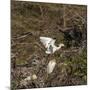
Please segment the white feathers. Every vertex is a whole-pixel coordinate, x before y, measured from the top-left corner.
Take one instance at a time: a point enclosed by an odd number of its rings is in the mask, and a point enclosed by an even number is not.
[[[46,49],[48,46],[49,46],[51,41],[53,41],[53,39],[52,38],[44,37],[40,37],[40,41],[42,42]]]
[[[57,41],[53,39],[48,37],[40,37],[40,40],[47,50],[46,51],[47,54],[51,54],[58,50],[63,46],[64,46],[64,44],[60,44],[59,47],[55,46],[55,41]]]
[[[23,80],[27,81],[31,80],[31,76],[29,76]]]
[[[37,77],[36,74],[32,74],[34,75],[29,76],[24,79],[26,81],[34,80],[38,78]]]
[[[37,78],[36,74],[33,74],[32,76],[32,80],[36,80]]]
[[[29,81],[34,80],[38,79],[37,78],[36,74],[34,74],[29,76],[28,76],[24,79],[20,81],[20,85],[22,85],[26,86],[27,85]]]
[[[49,62],[47,68],[47,72],[48,74],[52,73],[54,69],[56,64],[56,60],[55,59],[50,61]]]

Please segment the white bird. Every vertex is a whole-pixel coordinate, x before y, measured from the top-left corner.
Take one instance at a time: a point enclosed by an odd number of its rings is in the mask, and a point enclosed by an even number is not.
[[[57,40],[47,37],[40,37],[40,40],[47,50],[46,49],[46,54],[51,54],[58,50],[63,46],[65,45],[63,44],[59,44],[58,48],[55,44],[55,41]]]
[[[55,59],[50,61],[49,62],[47,66],[47,72],[48,74],[52,73],[54,69],[56,64],[56,60]]]

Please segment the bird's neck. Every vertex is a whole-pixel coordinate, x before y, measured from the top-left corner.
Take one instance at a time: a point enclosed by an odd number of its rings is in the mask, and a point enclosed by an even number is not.
[[[63,45],[59,45],[57,48],[57,50],[61,48],[62,46]]]

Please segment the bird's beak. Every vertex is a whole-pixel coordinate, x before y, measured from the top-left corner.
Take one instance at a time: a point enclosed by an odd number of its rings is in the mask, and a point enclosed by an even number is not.
[[[66,46],[64,45],[64,43],[62,47]]]

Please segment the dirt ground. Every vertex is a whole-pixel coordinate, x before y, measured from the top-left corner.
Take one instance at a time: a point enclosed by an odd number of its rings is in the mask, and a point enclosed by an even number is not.
[[[16,1],[12,0],[11,5],[11,88],[12,90],[28,88],[33,88],[54,87],[64,86],[81,85],[86,85],[87,83],[87,6],[83,5],[76,5],[62,4],[58,4],[42,3],[32,2]],[[64,43],[65,47],[55,52],[54,54],[48,55],[45,52],[45,48],[40,41],[39,37],[41,36],[55,38],[56,40],[55,44],[58,46],[59,43]],[[50,60],[54,60],[52,59],[56,60],[56,65],[52,73],[48,74],[47,71],[47,66]],[[33,79],[30,78],[31,75]]]

